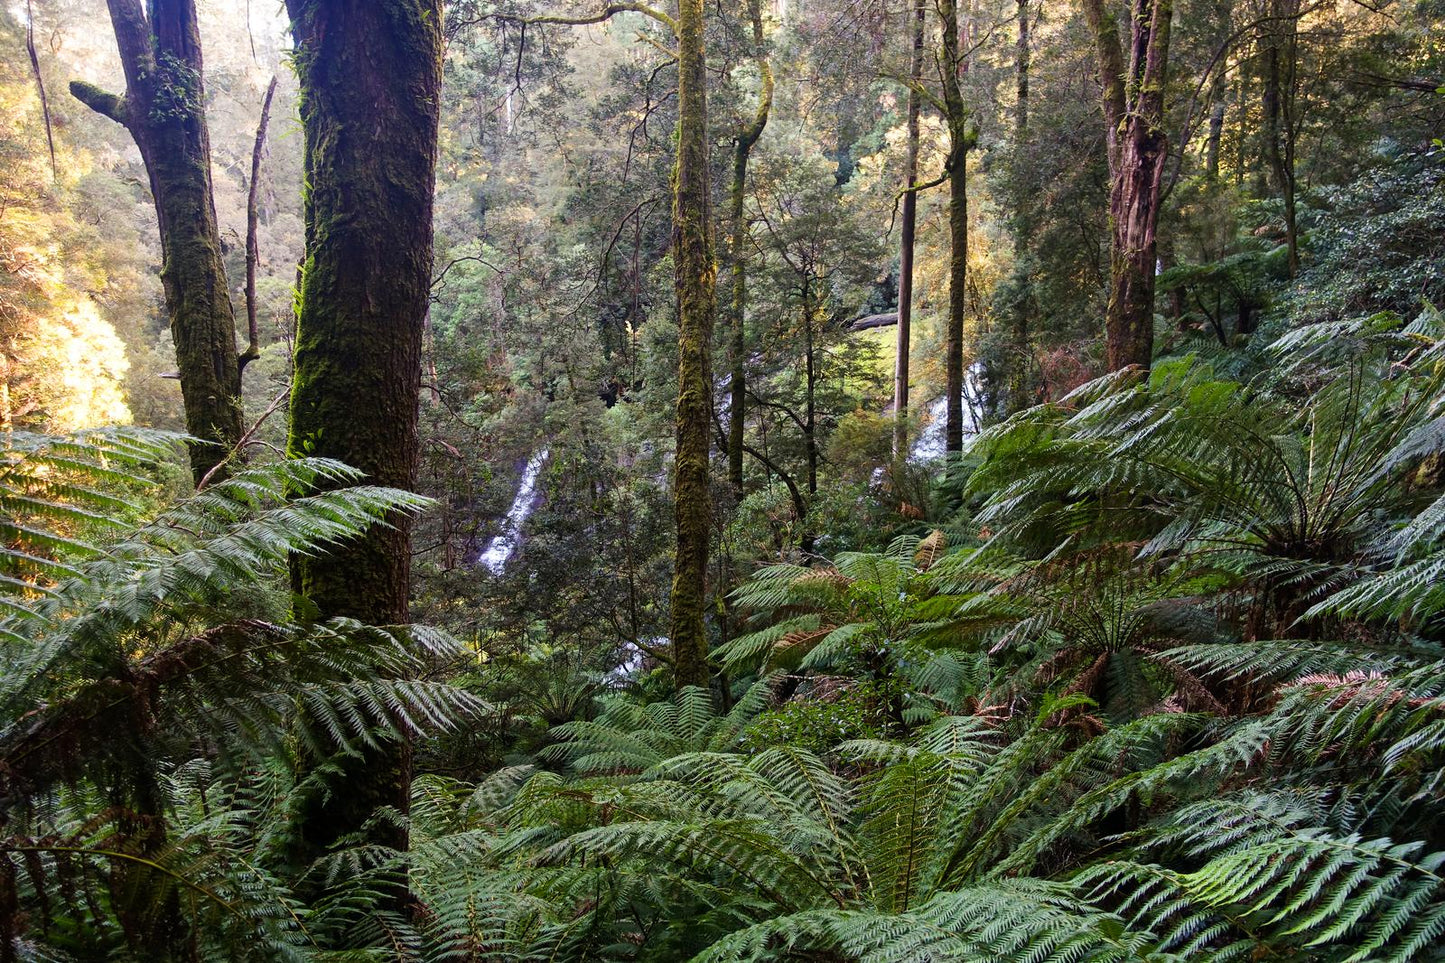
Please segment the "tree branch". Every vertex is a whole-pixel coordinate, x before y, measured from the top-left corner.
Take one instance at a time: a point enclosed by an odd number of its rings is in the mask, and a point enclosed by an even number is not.
[[[109,93],[95,85],[81,81],[72,81],[69,86],[72,96],[94,111],[128,128],[128,116],[127,103],[124,97]]]
[[[506,20],[531,25],[585,25],[601,23],[620,13],[629,12],[640,13],[664,25],[676,35],[678,31],[677,24],[673,17],[658,9],[640,2],[613,2],[606,5],[596,13],[576,16],[548,15],[524,18],[503,14],[492,14],[493,19]]]

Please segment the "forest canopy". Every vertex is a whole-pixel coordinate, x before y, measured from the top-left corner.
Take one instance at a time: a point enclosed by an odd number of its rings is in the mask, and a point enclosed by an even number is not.
[[[1445,961],[1445,4],[1435,0],[283,0],[6,0],[0,17],[0,961],[1069,961]]]

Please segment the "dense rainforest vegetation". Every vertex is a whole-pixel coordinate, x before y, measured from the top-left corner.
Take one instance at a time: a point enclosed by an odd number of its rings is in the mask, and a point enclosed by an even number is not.
[[[5,0],[0,23],[0,961],[1302,961],[1445,960],[1445,104],[1445,3],[1435,0],[397,0]]]

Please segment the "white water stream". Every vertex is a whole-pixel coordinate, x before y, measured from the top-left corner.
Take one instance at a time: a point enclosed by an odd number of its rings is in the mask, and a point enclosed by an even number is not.
[[[516,495],[502,522],[502,531],[489,540],[474,560],[474,564],[482,566],[494,574],[499,574],[504,570],[520,543],[522,528],[535,507],[538,482],[550,450],[544,447],[532,455],[523,472]]]
[[[927,410],[928,420],[910,446],[909,462],[921,462],[942,458],[946,453],[946,433],[947,395],[941,395],[929,404]],[[977,434],[981,428],[982,412],[979,383],[982,370],[980,364],[974,363],[965,373],[963,397],[964,424],[963,431],[965,438]]]
[[[514,500],[503,518],[501,531],[489,540],[473,560],[473,564],[480,566],[495,574],[502,574],[520,545],[523,527],[536,506],[538,483],[550,451],[544,446],[532,455],[523,471]],[[915,462],[935,460],[945,455],[946,396],[940,396],[929,404],[927,422],[914,440],[910,450],[909,460]],[[976,434],[980,427],[981,413],[978,397],[980,367],[975,363],[966,374],[964,396],[964,410],[969,423],[965,425],[965,435]],[[725,376],[719,390],[722,398],[727,399]],[[881,476],[881,466],[875,476]]]

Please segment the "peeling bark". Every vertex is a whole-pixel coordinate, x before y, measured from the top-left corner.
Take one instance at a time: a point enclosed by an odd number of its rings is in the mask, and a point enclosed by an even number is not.
[[[1105,327],[1109,370],[1135,365],[1147,368],[1152,360],[1157,228],[1163,175],[1168,154],[1163,115],[1172,10],[1172,0],[1133,0],[1129,20],[1129,59],[1126,63],[1115,16],[1104,8],[1104,0],[1084,0],[1084,10],[1096,43],[1111,184],[1110,208],[1111,242],[1110,293]]]

